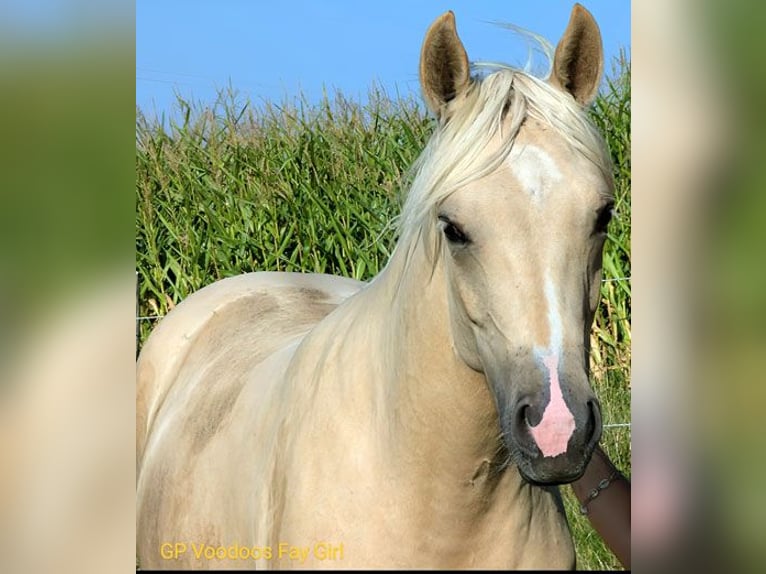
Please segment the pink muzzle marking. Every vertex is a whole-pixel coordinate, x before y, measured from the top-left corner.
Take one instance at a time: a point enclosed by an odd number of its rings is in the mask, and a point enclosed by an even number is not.
[[[566,452],[568,442],[575,429],[575,419],[565,402],[561,391],[558,374],[558,356],[555,352],[543,358],[543,363],[548,370],[550,385],[550,400],[544,411],[540,422],[534,427],[528,425],[531,434],[544,457],[552,457]]]

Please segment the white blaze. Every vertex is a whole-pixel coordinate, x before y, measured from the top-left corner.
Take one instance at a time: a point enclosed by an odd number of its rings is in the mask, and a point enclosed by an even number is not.
[[[575,420],[565,401],[561,390],[558,372],[558,368],[563,340],[563,331],[555,287],[550,277],[546,277],[545,286],[546,301],[548,306],[548,314],[550,338],[548,347],[541,351],[541,360],[547,371],[550,388],[550,400],[545,409],[539,424],[534,427],[529,426],[531,435],[545,457],[552,457],[566,452],[568,441],[575,429]]]
[[[554,160],[545,150],[533,145],[520,145],[513,148],[508,158],[512,171],[524,190],[534,198],[539,199],[543,198],[547,187],[552,183],[560,182],[563,177]]]

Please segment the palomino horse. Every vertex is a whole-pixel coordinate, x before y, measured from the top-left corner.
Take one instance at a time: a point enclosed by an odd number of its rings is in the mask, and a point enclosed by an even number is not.
[[[190,296],[162,321],[145,346],[138,364],[137,453],[137,539],[139,563],[146,568],[430,567],[553,568],[575,566],[573,545],[557,485],[580,478],[602,433],[600,406],[589,385],[589,330],[599,298],[602,248],[613,202],[611,168],[605,146],[583,111],[596,94],[603,64],[600,33],[591,15],[577,4],[553,58],[553,72],[547,82],[506,67],[473,78],[451,11],[438,18],[428,30],[421,52],[420,77],[424,100],[439,123],[419,161],[402,214],[399,243],[385,269],[368,284],[319,274],[253,273],[219,281]]]

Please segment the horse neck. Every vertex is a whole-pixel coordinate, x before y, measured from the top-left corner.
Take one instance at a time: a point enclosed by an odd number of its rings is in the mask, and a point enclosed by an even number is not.
[[[375,282],[371,291],[385,291],[391,301],[380,320],[379,343],[388,379],[380,382],[387,388],[385,407],[388,411],[387,420],[396,422],[382,433],[391,442],[392,464],[402,466],[402,472],[438,473],[448,479],[471,480],[479,473],[494,468],[505,459],[494,400],[483,375],[471,369],[457,356],[452,344],[448,306],[447,286],[440,258],[434,265],[427,258],[421,242],[409,257],[403,249],[398,249],[387,268]]]

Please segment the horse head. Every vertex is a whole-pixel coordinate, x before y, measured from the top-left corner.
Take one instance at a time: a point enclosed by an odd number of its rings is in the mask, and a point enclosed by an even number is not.
[[[468,366],[484,375],[496,404],[503,439],[511,459],[526,479],[540,483],[566,483],[580,478],[601,434],[600,405],[589,384],[589,332],[600,296],[602,250],[613,205],[611,164],[602,139],[587,119],[585,107],[595,98],[603,67],[601,37],[595,21],[585,9],[576,4],[568,26],[555,51],[551,76],[546,82],[514,69],[502,68],[484,77],[472,76],[467,54],[456,32],[454,16],[450,11],[431,24],[421,51],[420,78],[424,100],[439,122],[405,209],[405,218],[418,214],[421,232],[443,270],[449,302],[449,321],[455,354]],[[419,210],[414,206],[428,194],[432,199],[428,209]]]

